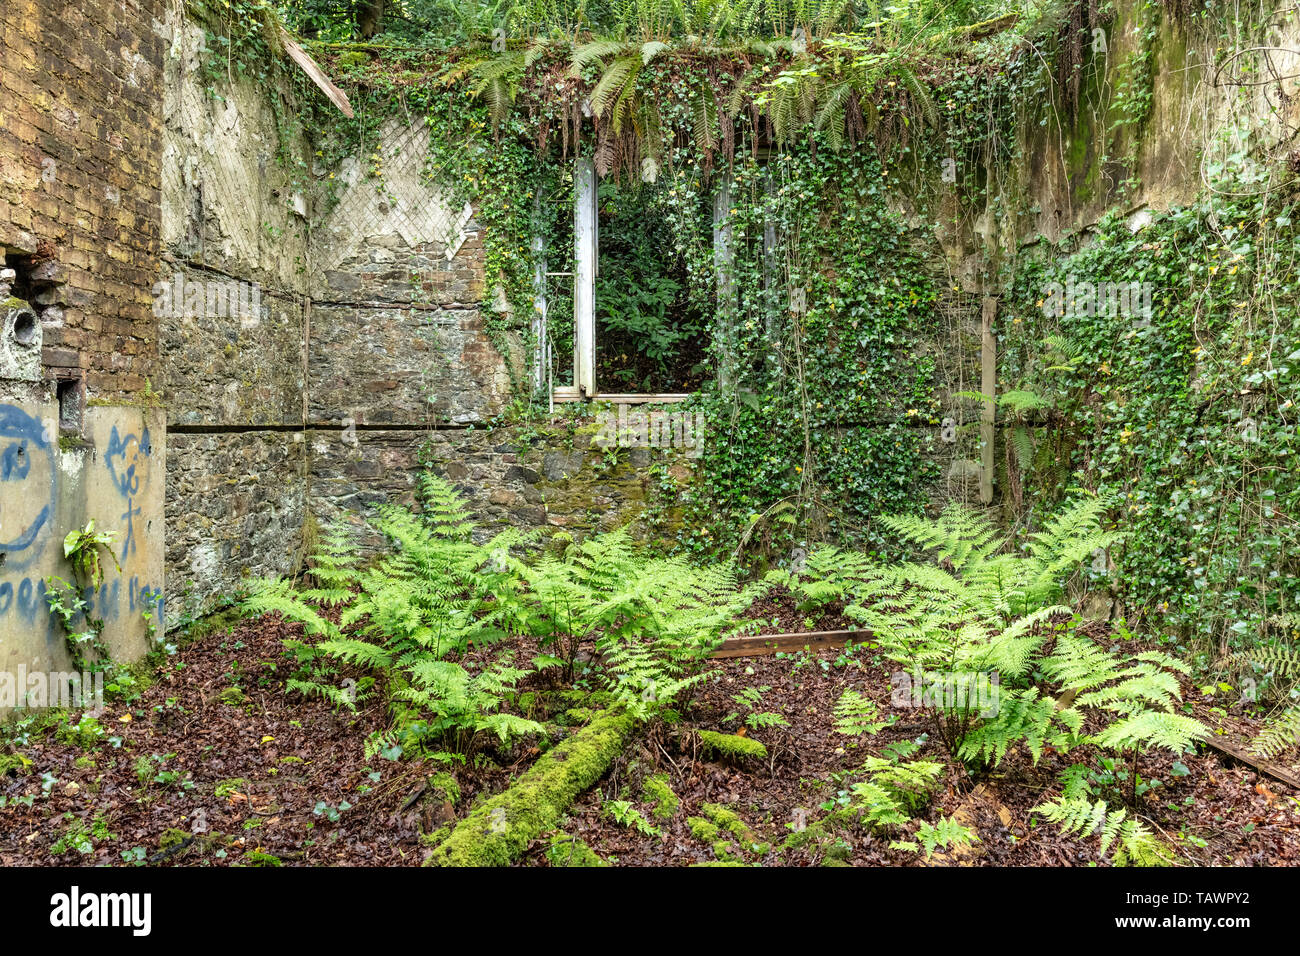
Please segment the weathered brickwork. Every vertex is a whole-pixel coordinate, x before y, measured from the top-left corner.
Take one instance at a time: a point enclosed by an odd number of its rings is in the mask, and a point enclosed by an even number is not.
[[[20,282],[14,292],[22,297],[23,272],[40,268],[49,280],[35,296],[43,324],[43,363],[48,377],[84,378],[91,399],[137,399],[150,379],[156,385],[157,344],[149,291],[158,273],[160,224],[162,10],[163,0],[84,0],[76,4],[39,0],[12,0],[0,6],[0,248]]]

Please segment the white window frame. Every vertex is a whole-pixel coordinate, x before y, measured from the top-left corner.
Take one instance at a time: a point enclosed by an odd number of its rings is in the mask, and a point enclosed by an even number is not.
[[[574,203],[574,270],[572,274],[574,290],[574,385],[554,387],[551,382],[550,342],[547,327],[546,261],[543,238],[533,240],[538,262],[534,276],[535,299],[533,329],[536,346],[533,385],[539,393],[548,393],[552,403],[579,402],[596,400],[618,404],[676,403],[690,398],[692,393],[641,393],[601,392],[596,377],[596,316],[595,285],[599,260],[598,184],[593,159],[580,157],[575,159],[573,173]],[[719,298],[734,297],[736,291],[732,275],[734,256],[731,219],[732,198],[729,176],[724,176],[714,199],[714,262],[718,277]],[[719,378],[724,387],[734,379],[726,355],[729,336],[724,339]]]

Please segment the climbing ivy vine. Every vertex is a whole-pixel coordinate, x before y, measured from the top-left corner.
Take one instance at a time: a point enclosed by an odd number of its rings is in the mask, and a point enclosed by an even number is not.
[[[1142,141],[1155,109],[1154,73],[1161,45],[1207,38],[1240,47],[1245,33],[1238,13],[1148,0],[1134,4],[1063,2],[1019,23],[1015,17],[909,33],[898,28],[755,38],[724,30],[706,42],[651,24],[599,36],[583,29],[476,33],[458,44],[318,44],[310,49],[350,95],[357,117],[343,122],[296,76],[302,128],[321,130],[314,165],[319,177],[346,156],[371,156],[383,124],[395,116],[428,124],[427,179],[454,205],[473,203],[484,240],[487,332],[509,363],[517,400],[512,415],[536,421],[541,414],[526,375],[537,236],[552,255],[568,241],[563,206],[533,201],[566,188],[565,171],[574,155],[591,156],[605,179],[666,182],[670,197],[663,206],[694,297],[712,308],[713,362],[728,373],[728,388],[707,387],[693,400],[708,416],[709,438],[696,481],[681,489],[684,513],[666,529],[680,547],[703,553],[742,546],[777,561],[793,547],[827,534],[888,548],[873,522],[878,514],[920,509],[940,470],[934,451],[949,383],[934,351],[940,298],[971,289],[935,241],[984,249],[986,288],[1002,293],[998,412],[1009,427],[1000,482],[1008,518],[1032,521],[1077,485],[1120,497],[1112,519],[1129,532],[1124,546],[1098,564],[1127,614],[1155,616],[1210,654],[1278,629],[1272,622],[1294,611],[1297,575],[1294,379],[1296,329],[1291,200],[1275,176],[1264,190],[1208,189],[1201,203],[1160,215],[1136,232],[1114,212],[1084,242],[1073,236],[1020,249],[1027,225],[1043,214],[1027,197],[1022,149],[1056,154],[1080,202],[1118,205],[1139,186]],[[1151,313],[1140,326],[1119,312],[1056,313],[1040,304],[1054,282],[1069,290],[1082,282],[1151,285]],[[735,304],[719,307],[708,206],[724,175],[731,179]],[[230,43],[228,62],[239,64],[266,38],[261,27]],[[383,189],[383,162],[375,151],[367,180]]]

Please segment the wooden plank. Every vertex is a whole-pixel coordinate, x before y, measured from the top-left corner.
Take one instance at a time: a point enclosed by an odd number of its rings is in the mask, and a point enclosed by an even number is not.
[[[996,400],[996,341],[993,330],[993,324],[996,314],[998,301],[995,296],[985,296],[982,305],[981,374],[981,391],[985,398],[981,414],[981,448],[980,501],[986,505],[992,503],[994,483],[994,455]]]
[[[1233,744],[1225,743],[1218,739],[1211,737],[1203,742],[1209,749],[1242,763],[1273,779],[1300,790],[1300,777],[1249,753]]]
[[[869,640],[872,635],[870,631],[859,629],[844,629],[827,631],[756,635],[730,638],[724,641],[721,647],[710,656],[716,659],[765,656],[781,652],[795,652],[806,648],[841,646],[850,641],[860,643]]]
[[[349,118],[354,118],[354,112],[345,93],[335,85],[319,66],[295,41],[281,25],[280,30],[281,38],[286,51],[321,91]]]

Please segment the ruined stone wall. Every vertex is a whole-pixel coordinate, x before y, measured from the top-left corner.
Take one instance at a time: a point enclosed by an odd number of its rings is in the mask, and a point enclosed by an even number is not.
[[[292,179],[278,160],[284,148],[311,157],[304,143],[284,143],[268,98],[282,94],[237,84],[214,99],[199,78],[198,28],[192,23],[171,32],[165,66],[166,115],[162,278],[258,284],[257,316],[180,315],[162,324],[161,345],[172,446],[167,512],[169,585],[193,612],[235,592],[247,576],[291,570],[315,526],[386,503],[409,500],[421,466],[447,476],[465,492],[487,531],[507,525],[584,533],[662,511],[648,464],[662,461],[680,483],[690,481],[690,461],[652,449],[600,449],[587,428],[507,429],[495,424],[511,398],[506,363],[485,332],[494,296],[485,286],[480,226],[473,209],[457,208],[423,180],[427,133],[420,122],[392,121],[337,169],[309,165],[305,182]],[[1237,111],[1226,99],[1210,103],[1186,66],[1185,38],[1170,22],[1162,25],[1155,43],[1151,115],[1134,131],[1115,121],[1114,96],[1125,63],[1137,52],[1136,5],[1121,4],[1106,59],[1088,67],[1105,94],[1064,136],[1029,133],[1019,147],[1023,159],[991,193],[984,213],[935,231],[936,216],[914,216],[917,238],[944,292],[917,359],[932,361],[945,424],[932,429],[931,453],[945,475],[934,489],[935,506],[949,499],[978,500],[979,474],[978,403],[952,397],[980,387],[980,277],[989,271],[990,251],[1086,228],[1122,198],[1130,162],[1141,175],[1133,206],[1161,207],[1193,196],[1200,180],[1197,161],[1178,145],[1192,128],[1204,133]],[[869,428],[903,421],[909,411],[884,400]]]
[[[165,401],[170,436],[166,507],[168,620],[173,625],[231,598],[249,578],[295,570],[317,528],[337,520],[351,521],[378,505],[412,500],[417,473],[426,466],[458,483],[487,532],[507,525],[585,531],[614,526],[640,510],[649,476],[629,464],[616,471],[587,434],[574,436],[564,429],[518,441],[510,429],[484,427],[503,412],[511,394],[506,362],[486,336],[483,243],[471,208],[453,209],[423,181],[424,127],[391,122],[375,144],[337,169],[312,168],[307,181],[293,181],[278,158],[312,155],[305,137],[286,141],[269,99],[283,93],[237,82],[213,98],[202,77],[201,25],[168,20],[166,57],[160,337]],[[212,288],[240,290],[241,310],[211,308]],[[362,173],[372,153],[381,154],[385,175],[379,184]],[[367,534],[361,547],[379,543]]]
[[[286,171],[306,147],[301,141],[285,141],[270,99],[281,94],[240,80],[214,97],[203,74],[206,30],[198,22],[170,15],[167,21],[167,47],[163,67],[164,159],[162,216],[163,262],[157,277],[163,390],[171,439],[166,499],[168,619],[173,625],[234,596],[245,578],[291,572],[300,563],[306,504],[307,445],[304,436],[308,329],[311,305],[308,293],[309,205],[302,186]]]
[[[417,471],[426,466],[454,482],[468,498],[485,533],[508,525],[543,529],[568,528],[577,533],[621,523],[640,510],[648,475],[628,466],[615,476],[599,469],[603,453],[591,447],[591,435],[548,429],[521,439],[521,428],[484,427],[504,411],[512,392],[505,360],[486,335],[485,316],[492,305],[486,288],[480,227],[471,208],[454,208],[422,177],[428,135],[421,120],[408,125],[394,120],[381,130],[373,151],[384,171],[382,183],[364,177],[360,157],[346,160],[336,174],[341,190],[336,202],[325,205],[312,237],[313,298],[308,371],[308,422],[315,427],[310,444],[310,502],[315,518],[326,523],[386,502],[410,500]]]

